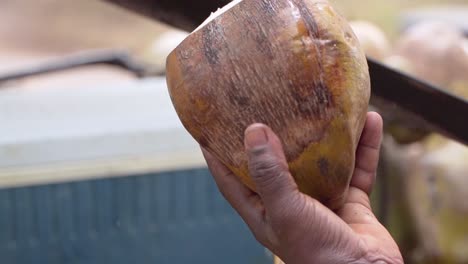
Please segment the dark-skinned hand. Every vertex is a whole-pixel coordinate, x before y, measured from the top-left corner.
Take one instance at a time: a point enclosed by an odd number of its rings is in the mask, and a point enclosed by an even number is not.
[[[367,113],[367,120],[356,153],[355,167],[346,200],[343,206],[334,212],[329,209],[313,198],[300,192],[289,170],[280,140],[270,128],[262,124],[253,124],[245,130],[245,149],[248,154],[249,170],[258,191],[253,192],[240,182],[238,178],[219,161],[207,151],[202,149],[211,172],[222,194],[244,220],[257,240],[288,264],[353,263],[404,263],[398,247],[389,233],[379,222],[372,212],[369,196],[375,179],[382,136],[382,120],[378,113]]]

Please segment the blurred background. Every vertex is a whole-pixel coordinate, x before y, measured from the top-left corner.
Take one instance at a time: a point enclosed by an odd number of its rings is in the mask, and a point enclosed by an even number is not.
[[[165,57],[188,34],[100,1],[44,0],[2,0],[0,4],[0,263],[101,263],[105,261],[116,263],[220,263],[273,263],[272,256],[255,242],[243,223],[219,194],[206,168],[197,145],[182,127],[172,107],[165,83]],[[391,112],[370,106],[384,115],[386,133],[376,189],[372,196],[376,213],[398,242],[407,263],[468,263],[468,148],[407,121],[394,105]],[[468,100],[468,3],[464,0],[354,0],[331,0],[335,7],[347,17],[368,55],[390,66],[434,84]],[[35,71],[45,73],[24,78]],[[51,72],[55,68],[70,69]]]

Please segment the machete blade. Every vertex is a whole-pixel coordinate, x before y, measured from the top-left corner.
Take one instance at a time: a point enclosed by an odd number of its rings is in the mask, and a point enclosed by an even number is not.
[[[402,108],[408,114],[408,118],[415,120],[423,126],[427,126],[433,130],[468,145],[468,101],[452,94],[445,90],[396,70],[390,68],[368,57],[369,70],[371,79],[372,94],[371,103],[378,108],[382,107],[388,109],[388,106],[392,104]]]

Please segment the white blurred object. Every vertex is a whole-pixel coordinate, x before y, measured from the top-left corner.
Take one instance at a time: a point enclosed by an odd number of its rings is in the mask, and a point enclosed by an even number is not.
[[[145,54],[145,59],[150,61],[148,62],[159,70],[165,70],[166,59],[169,54],[188,36],[187,32],[176,30],[170,30],[159,35],[152,43],[149,49]]]
[[[404,29],[423,22],[432,21],[439,21],[447,23],[454,25],[458,27],[468,35],[468,7],[466,4],[456,5],[451,5],[449,4],[443,5],[439,5],[414,9],[405,12],[401,15],[402,25]]]
[[[351,21],[350,24],[353,30],[365,52],[369,56],[374,58],[380,60],[384,58],[389,54],[390,50],[390,46],[389,41],[387,37],[383,31],[377,26],[367,21]]]
[[[460,73],[461,76],[460,77],[464,79],[466,81],[468,81],[468,38],[465,38],[460,45],[462,48],[463,52],[461,58],[461,60],[463,64],[461,67],[461,68],[463,72]]]
[[[410,74],[413,72],[413,66],[412,66],[410,61],[407,59],[401,56],[396,55],[392,55],[384,59],[383,63],[389,67],[401,71],[405,73]]]
[[[149,79],[118,82],[106,82],[86,83],[78,87],[57,86],[43,87],[37,89],[11,88],[0,90],[0,122],[1,126],[0,141],[0,187],[38,184],[101,177],[107,177],[165,170],[169,170],[204,166],[204,161],[197,143],[184,129],[173,107],[167,90],[165,78],[153,78]]]
[[[468,39],[464,39],[462,45],[465,55],[467,58],[468,60]]]

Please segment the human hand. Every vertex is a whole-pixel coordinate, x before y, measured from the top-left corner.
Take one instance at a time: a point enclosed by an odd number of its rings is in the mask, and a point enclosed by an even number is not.
[[[371,209],[369,197],[375,178],[382,136],[382,118],[376,113],[368,113],[366,122],[356,154],[355,168],[346,200],[343,206],[334,212],[309,196],[301,193],[289,171],[280,140],[269,127],[261,124],[253,124],[245,131],[245,147],[248,154],[250,174],[256,185],[257,193],[253,192],[240,182],[238,178],[213,156],[204,149],[203,152],[209,167],[221,192],[246,223],[258,241],[288,264],[325,263],[403,263],[402,257],[397,245],[389,233],[378,221]]]

